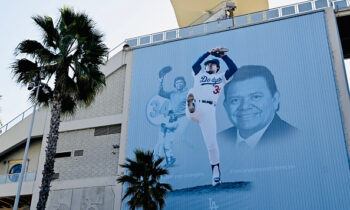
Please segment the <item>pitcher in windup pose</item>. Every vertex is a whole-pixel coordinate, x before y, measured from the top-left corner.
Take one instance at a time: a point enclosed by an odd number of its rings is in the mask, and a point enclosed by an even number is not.
[[[221,183],[219,151],[216,136],[216,104],[223,87],[237,70],[237,68],[233,61],[225,54],[229,49],[222,47],[217,47],[205,53],[196,61],[192,67],[193,70],[194,84],[187,97],[187,106],[186,113],[187,117],[199,123],[208,153],[212,171],[212,185],[214,186]],[[229,69],[222,73],[217,73],[220,69],[220,63],[218,59],[207,60],[204,64],[205,70],[201,70],[201,63],[210,55],[223,59]]]

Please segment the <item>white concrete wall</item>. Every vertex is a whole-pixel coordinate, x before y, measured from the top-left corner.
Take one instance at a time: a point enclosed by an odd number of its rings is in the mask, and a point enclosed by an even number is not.
[[[63,118],[63,121],[68,121],[77,120],[88,119],[119,114],[121,114],[123,110],[123,104],[125,80],[125,65],[117,69],[109,75],[106,79],[106,85],[103,89],[95,98],[94,102],[87,108],[79,108],[76,113],[72,116],[67,116]]]
[[[2,197],[15,196],[17,192],[18,184],[19,183],[8,183],[6,184],[1,184],[0,187],[0,197]],[[32,194],[33,190],[33,186],[34,182],[32,181],[28,181],[30,182],[23,182],[22,186],[21,195],[28,195]]]
[[[334,12],[332,8],[328,8],[325,10],[326,18],[326,23],[328,31],[328,37],[332,55],[332,60],[334,67],[334,73],[336,81],[342,116],[344,129],[348,148],[348,154],[350,157],[350,98],[349,91],[346,80],[346,76],[343,55],[343,53],[341,49],[341,45],[340,38],[337,26],[336,18]]]
[[[115,195],[113,191],[113,186],[98,186],[100,187],[78,188],[62,190],[54,190],[50,192],[50,196],[48,200],[46,208],[48,210],[67,209],[73,209],[71,210],[80,209],[87,209],[110,210],[114,209],[114,203]]]
[[[120,167],[120,163],[121,164],[125,163],[126,156],[127,142],[129,115],[130,99],[131,93],[132,73],[133,65],[132,67],[134,56],[134,51],[130,51],[125,55],[126,71],[125,79],[124,98],[122,120],[122,126],[120,144],[119,155],[118,176],[123,175],[124,175],[124,168]],[[122,194],[123,186],[115,181],[114,179],[115,184],[115,188],[114,186],[116,196],[115,198],[115,202],[114,209],[117,210],[121,209],[122,198]]]
[[[73,154],[69,157],[56,158],[55,167],[55,173],[59,173],[59,177],[58,181],[65,180],[71,180],[96,177],[101,177],[116,176],[117,174],[118,161],[119,149],[113,147],[113,145],[119,145],[120,141],[120,134],[114,134],[98,136],[94,136],[94,129],[83,129],[85,130],[72,131],[60,133],[57,148],[57,153],[62,152],[70,152]],[[83,150],[83,156],[74,156],[74,150]]]

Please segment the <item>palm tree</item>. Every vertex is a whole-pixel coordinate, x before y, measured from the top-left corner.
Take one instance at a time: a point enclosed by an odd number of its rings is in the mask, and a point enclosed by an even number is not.
[[[21,58],[16,60],[11,67],[17,82],[23,85],[27,85],[39,77],[46,79],[54,78],[54,87],[51,88],[46,85],[45,90],[41,87],[38,100],[39,104],[49,105],[51,109],[51,118],[46,151],[46,157],[43,172],[43,176],[41,184],[37,209],[45,209],[46,203],[50,189],[50,185],[54,172],[54,166],[57,142],[59,135],[58,131],[59,129],[61,113],[66,113],[73,114],[78,106],[88,106],[93,101],[94,97],[105,84],[105,77],[103,73],[99,71],[99,66],[105,62],[108,53],[108,49],[102,40],[103,34],[97,31],[94,23],[86,14],[77,12],[70,8],[63,8],[59,10],[60,14],[58,21],[54,23],[51,17],[45,16],[34,16],[32,18],[42,31],[42,42],[31,40],[23,40],[17,47],[15,51],[15,55],[25,55]],[[30,97],[33,100],[35,96],[35,91],[33,88]]]
[[[123,184],[127,184],[126,192],[122,199],[123,200],[130,196],[130,199],[127,203],[132,210],[138,207],[142,207],[146,210],[152,210],[161,209],[164,207],[165,203],[164,199],[166,195],[168,190],[172,192],[172,188],[169,184],[161,183],[159,181],[162,175],[167,175],[168,173],[167,169],[162,168],[160,165],[164,158],[160,158],[154,161],[153,152],[148,151],[146,152],[140,150],[136,150],[135,152],[136,159],[134,160],[127,158],[125,164],[121,164],[120,166],[127,169],[125,175],[118,177],[117,181]]]

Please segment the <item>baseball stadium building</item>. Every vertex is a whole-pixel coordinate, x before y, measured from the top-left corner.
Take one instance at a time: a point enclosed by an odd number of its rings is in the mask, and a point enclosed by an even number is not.
[[[175,190],[166,202],[165,209],[232,209],[235,204],[238,209],[287,209],[282,205],[287,204],[291,209],[301,207],[305,209],[350,209],[348,150],[350,143],[350,107],[349,92],[343,59],[350,58],[350,34],[346,24],[350,17],[350,0],[326,0],[310,1],[268,10],[268,1],[236,0],[234,5],[225,2],[196,0],[189,4],[186,0],[171,0],[180,28],[125,40],[122,45],[123,49],[118,48],[111,53],[106,64],[99,69],[106,75],[106,85],[89,108],[79,108],[74,116],[64,116],[60,125],[53,180],[47,204],[47,209],[128,209],[122,201],[123,186],[116,181],[117,176],[125,174],[120,166],[135,148],[152,149],[158,137],[157,122],[147,119],[151,95],[157,95],[159,79],[158,72],[163,66],[173,66],[168,78],[185,77],[187,87],[191,87],[191,65],[201,54],[217,46],[229,47],[228,53],[238,66],[245,64],[263,64],[269,67],[275,77],[280,95],[277,111],[282,118],[304,133],[300,139],[311,139],[314,135],[319,139],[318,143],[311,140],[307,143],[302,143],[302,148],[315,148],[315,153],[299,150],[298,162],[305,154],[310,155],[308,163],[299,164],[289,160],[271,165],[260,163],[249,168],[228,168],[228,152],[220,147],[223,180],[236,184],[248,176],[252,186],[241,190],[245,192],[252,190],[251,199],[258,200],[270,199],[266,194],[264,198],[259,197],[263,193],[254,193],[254,187],[260,188],[258,182],[270,173],[276,173],[276,179],[291,186],[304,180],[306,190],[300,193],[311,203],[303,203],[303,199],[291,194],[276,193],[281,192],[277,185],[271,184],[265,193],[281,196],[281,203],[259,203],[246,205],[245,201],[251,198],[240,194],[239,189],[225,189],[221,192],[228,203],[220,202],[220,198],[211,194],[217,191],[205,189],[208,173],[206,150],[202,139],[195,144],[195,135],[201,135],[198,125],[187,122],[193,130],[191,134],[184,131],[183,136],[189,136],[190,141],[184,137],[181,144],[174,143],[174,152],[178,154],[176,167],[170,169],[170,175],[165,180],[169,181]],[[12,209],[18,185],[18,175],[20,171],[32,114],[29,108],[0,129],[0,209]],[[50,109],[40,107],[36,112],[21,194],[19,209],[35,209],[38,200],[45,158],[46,141],[49,131]],[[216,105],[219,132],[231,127],[231,123],[222,105],[223,95]],[[202,164],[196,173],[182,164],[182,159],[193,160],[179,156],[179,145],[183,145],[181,152],[194,154],[201,153],[192,168]],[[321,177],[314,183],[308,179],[293,180],[289,183],[278,177],[283,173],[302,174],[314,177],[321,173]],[[287,69],[291,66],[308,66],[309,69],[277,70],[278,62],[283,53],[292,61],[280,64]],[[325,186],[321,201],[313,196],[319,185]],[[291,88],[283,84],[286,77],[298,84]],[[328,129],[330,143],[325,136],[317,136],[324,128]],[[306,93],[310,86],[323,89],[319,92]],[[174,89],[173,80],[169,80],[165,88],[170,90]],[[234,51],[243,51],[247,49],[252,50],[241,57]],[[228,202],[231,195],[241,199],[232,204]],[[310,72],[315,78],[307,81],[308,74],[303,77],[304,72]],[[288,145],[292,153],[296,144],[300,146],[299,142]],[[314,168],[304,169],[304,164],[313,164]],[[300,47],[295,43],[311,39]],[[231,47],[230,40],[246,39],[245,43],[235,40]],[[326,98],[324,107],[319,102],[322,97]],[[290,37],[280,38],[288,35],[291,28],[294,32]],[[156,87],[149,84],[141,84],[144,77],[143,83],[154,82]],[[157,62],[149,60],[157,54]],[[319,68],[317,61],[326,61]],[[147,131],[154,134],[152,139],[148,136]],[[314,100],[309,104],[302,99]],[[165,99],[159,99],[158,102],[165,104]],[[168,58],[173,58],[177,61],[172,63]],[[321,110],[313,108],[317,103]],[[184,157],[192,157],[187,154],[180,154]],[[310,125],[320,122],[328,124]],[[227,68],[222,61],[221,68]],[[196,204],[189,204],[192,198]],[[240,178],[230,180],[231,176]],[[326,97],[320,92],[327,92]],[[314,32],[307,30],[311,27]],[[147,72],[146,76],[140,71]],[[265,38],[269,44],[265,45]],[[255,44],[249,47],[250,42]],[[260,52],[258,48],[265,49]],[[147,85],[153,88],[147,89]]]

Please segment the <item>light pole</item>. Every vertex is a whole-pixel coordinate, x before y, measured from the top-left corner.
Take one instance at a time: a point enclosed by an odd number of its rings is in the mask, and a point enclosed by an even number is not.
[[[232,25],[234,28],[234,12],[237,8],[236,4],[233,2],[229,0],[229,1],[226,2],[225,13],[226,18],[232,18]]]
[[[27,139],[26,144],[25,150],[23,158],[21,171],[18,182],[18,187],[15,200],[14,209],[15,210],[19,209],[18,208],[19,201],[20,197],[21,189],[24,177],[26,165],[26,162],[29,148],[34,120],[36,111],[36,107],[38,102],[38,98],[40,87],[41,86],[44,84],[40,81],[46,77],[43,75],[43,71],[40,71],[39,75],[36,77],[35,77],[33,82],[29,83],[28,88],[28,90],[32,90],[30,89],[36,88],[36,94],[33,109],[32,117]],[[44,93],[46,90],[43,89]]]

